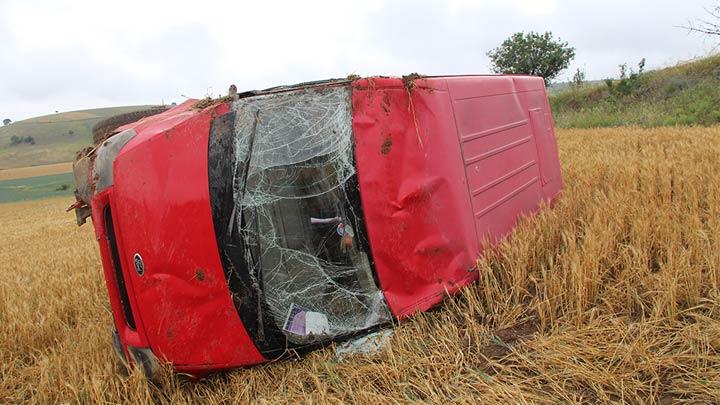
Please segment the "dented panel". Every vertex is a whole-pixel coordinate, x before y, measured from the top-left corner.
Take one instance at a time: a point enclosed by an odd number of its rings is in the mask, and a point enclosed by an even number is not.
[[[397,317],[405,317],[439,303],[447,293],[452,293],[478,276],[474,269],[479,247],[472,217],[472,210],[447,87],[442,79],[415,80],[411,85],[398,79],[367,79],[356,82],[353,94],[354,127],[358,169],[365,216],[379,280],[393,314]]]

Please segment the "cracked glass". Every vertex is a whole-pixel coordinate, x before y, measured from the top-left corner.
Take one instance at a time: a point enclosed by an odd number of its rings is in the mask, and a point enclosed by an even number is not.
[[[236,153],[236,166],[234,172],[234,217],[246,248],[246,259],[252,282],[265,306],[261,310],[270,311],[271,318],[292,343],[307,344],[352,334],[391,321],[390,313],[373,277],[367,242],[363,232],[356,173],[353,158],[351,91],[350,86],[336,86],[313,87],[240,99],[232,103],[236,115],[234,129]]]

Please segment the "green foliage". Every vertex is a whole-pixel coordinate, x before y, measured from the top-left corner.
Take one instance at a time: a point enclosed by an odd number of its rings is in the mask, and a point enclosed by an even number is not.
[[[116,107],[93,109],[55,114],[18,121],[6,126],[0,126],[0,170],[10,168],[72,161],[76,151],[92,143],[92,127],[99,121],[108,117],[128,112],[146,109],[153,107],[148,105]],[[32,147],[21,147],[12,144],[12,137],[24,138],[31,135],[36,144]]]
[[[584,84],[586,76],[586,75],[585,71],[578,68],[573,76],[572,83],[575,87],[580,87]]]
[[[35,141],[34,137],[30,136],[19,137],[15,135],[12,135],[10,139],[10,145],[12,146],[16,146],[24,143],[26,144],[35,145]]]
[[[699,33],[708,36],[716,36],[720,37],[720,0],[716,0],[716,5],[711,8],[706,8],[706,12],[710,19],[699,19],[695,21],[691,21],[688,26],[685,27],[691,32]]]
[[[5,118],[3,121],[3,125],[7,126],[8,125],[12,123],[12,120],[8,118]]]
[[[492,63],[493,72],[507,74],[524,74],[542,76],[547,84],[566,68],[575,56],[575,49],[559,39],[554,39],[552,33],[548,32],[541,34],[534,32],[524,33],[519,31],[507,39],[498,47],[487,53]]]
[[[617,83],[614,83],[613,79],[606,79],[605,82],[609,92],[614,95],[625,96],[637,94],[641,89],[641,76],[644,71],[646,60],[644,57],[638,64],[638,72],[635,72],[632,68],[628,70],[627,64],[623,64],[619,65],[620,71],[620,77]]]
[[[637,71],[630,69],[625,65],[620,67],[620,77],[616,79],[607,79],[604,84],[594,86],[572,87],[551,96],[550,100],[557,127],[598,127],[632,125],[648,127],[674,125],[701,125],[706,126],[720,124],[720,54],[712,57],[660,70],[645,72],[645,64],[643,59],[637,66]]]

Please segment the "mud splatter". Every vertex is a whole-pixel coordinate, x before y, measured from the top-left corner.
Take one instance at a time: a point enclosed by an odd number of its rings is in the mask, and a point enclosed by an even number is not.
[[[390,152],[392,148],[393,144],[392,139],[390,135],[387,135],[384,141],[381,146],[380,151],[382,155],[388,155]]]
[[[386,92],[385,91],[381,105],[382,109],[384,110],[386,114],[389,114],[390,110],[390,97],[388,93]]]
[[[403,76],[402,75],[402,80],[404,88],[409,92],[415,89],[416,87],[415,80],[419,79],[424,77],[424,76],[417,73],[410,73],[410,74]]]

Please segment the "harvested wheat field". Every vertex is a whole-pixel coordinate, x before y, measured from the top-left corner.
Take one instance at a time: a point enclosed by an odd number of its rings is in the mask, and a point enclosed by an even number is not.
[[[558,135],[566,188],[556,207],[524,222],[502,248],[479,261],[480,281],[437,309],[400,324],[386,351],[374,357],[355,356],[340,362],[331,350],[318,351],[299,361],[288,361],[222,374],[196,383],[169,374],[156,384],[147,383],[136,371],[126,376],[116,361],[110,342],[111,317],[91,226],[75,227],[73,215],[64,213],[68,199],[0,205],[0,402],[152,402],[179,403],[203,401],[235,403],[257,401],[359,402],[372,403],[417,401],[552,402],[592,402],[666,403],[689,400],[705,403],[720,402],[720,138],[720,128],[694,128],[562,130]]]
[[[0,180],[17,179],[32,177],[66,173],[72,173],[72,162],[66,162],[64,163],[60,163],[36,166],[7,169],[0,169]]]

